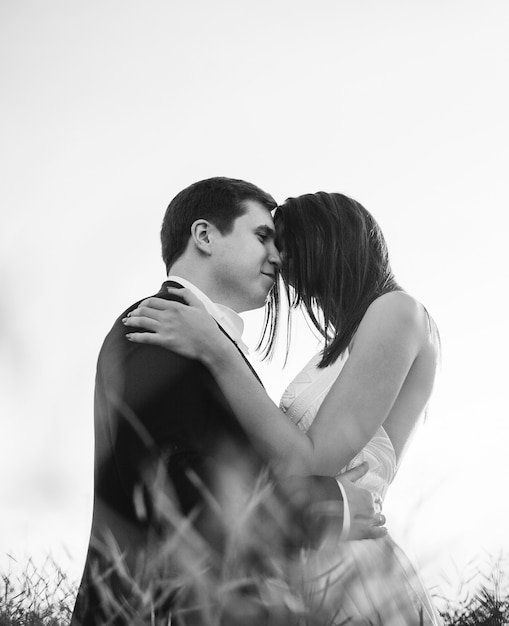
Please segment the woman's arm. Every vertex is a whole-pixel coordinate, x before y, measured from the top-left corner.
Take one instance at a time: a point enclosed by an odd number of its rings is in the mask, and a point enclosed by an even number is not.
[[[229,401],[235,414],[262,455],[275,465],[276,470],[285,474],[334,476],[363,448],[386,418],[422,345],[419,305],[404,293],[393,293],[380,297],[370,306],[359,327],[348,359],[320,408],[310,430],[305,434],[287,418],[270,399],[249,371],[238,351],[203,310],[201,304],[189,291],[178,290],[190,306],[153,298],[143,303],[125,322],[127,326],[147,328],[150,333],[133,333],[130,340],[157,344],[203,361],[212,372]]]
[[[426,321],[423,307],[407,294],[400,292],[393,292],[380,297],[371,304],[363,318],[356,333],[347,359],[340,373],[323,402],[307,434],[313,441],[316,457],[326,474],[343,466],[368,443],[389,415],[413,365],[426,342]]]
[[[158,345],[181,354],[189,358],[200,360],[209,368],[229,402],[233,411],[260,453],[274,468],[277,474],[305,476],[312,474],[295,462],[296,457],[308,458],[311,442],[298,427],[291,423],[273,402],[250,371],[239,351],[228,337],[220,331],[217,324],[205,310],[198,298],[189,290],[179,288],[176,293],[187,302],[188,306],[176,302],[153,297],[144,301],[122,321],[132,329],[143,328],[150,332],[128,333],[127,338],[131,341]]]

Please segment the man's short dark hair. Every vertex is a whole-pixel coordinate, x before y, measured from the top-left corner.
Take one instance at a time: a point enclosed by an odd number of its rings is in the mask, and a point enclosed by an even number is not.
[[[254,200],[272,210],[276,207],[276,202],[270,195],[251,183],[241,180],[222,177],[214,177],[194,183],[177,194],[168,206],[163,221],[161,231],[162,256],[165,263],[167,272],[184,251],[188,243],[191,233],[191,225],[198,219],[207,219],[223,234],[227,234],[232,231],[235,219],[244,214],[246,209],[244,205],[245,200]]]

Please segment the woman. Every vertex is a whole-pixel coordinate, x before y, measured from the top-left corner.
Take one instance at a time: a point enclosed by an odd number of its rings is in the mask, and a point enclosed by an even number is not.
[[[275,406],[249,372],[233,344],[218,329],[191,292],[179,290],[191,308],[174,302],[141,307],[126,322],[127,326],[148,328],[152,333],[133,333],[130,340],[158,344],[202,361],[212,371],[237,416],[259,450],[281,475],[336,475],[366,460],[371,469],[359,483],[383,500],[418,423],[422,420],[433,386],[439,351],[438,332],[424,307],[399,287],[391,271],[384,238],[375,220],[359,203],[341,194],[319,193],[289,199],[276,211],[275,220],[281,251],[283,281],[292,308],[302,306],[324,339],[324,349],[310,361],[285,392],[279,408]],[[354,624],[435,624],[440,623],[413,568],[389,536],[380,540],[346,541],[330,550],[325,545],[307,561],[307,573],[315,577],[317,602],[329,604],[338,624],[350,618]],[[276,285],[270,296],[266,317],[267,352],[272,353],[279,323],[280,292]]]

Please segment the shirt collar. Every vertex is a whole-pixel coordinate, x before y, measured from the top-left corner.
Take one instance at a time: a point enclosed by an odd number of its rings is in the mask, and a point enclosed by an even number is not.
[[[245,354],[249,353],[248,348],[241,338],[244,328],[244,322],[240,315],[227,306],[217,303],[212,302],[208,296],[191,282],[177,275],[169,275],[167,280],[177,282],[194,293],[204,305],[207,311],[214,319],[226,332],[230,337]]]

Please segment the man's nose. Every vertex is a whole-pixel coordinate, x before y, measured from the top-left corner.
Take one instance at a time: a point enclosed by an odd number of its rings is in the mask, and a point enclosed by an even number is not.
[[[275,266],[278,270],[281,268],[282,262],[281,256],[278,250],[275,245],[273,245],[269,256],[269,262]]]

